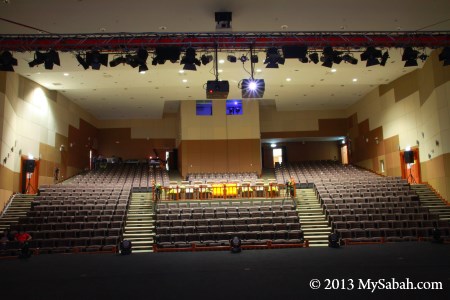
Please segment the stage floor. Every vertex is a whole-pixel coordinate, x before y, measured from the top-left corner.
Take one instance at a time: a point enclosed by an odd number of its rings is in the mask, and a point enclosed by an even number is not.
[[[283,249],[269,250],[248,250],[236,255],[226,251],[215,252],[159,253],[133,254],[129,256],[110,254],[69,254],[39,255],[26,260],[0,260],[0,280],[2,288],[2,299],[231,299],[303,299],[310,296],[316,299],[406,299],[446,299],[450,293],[450,246],[423,242],[406,242],[389,244],[350,246],[334,249],[326,247],[322,248]],[[376,290],[373,294],[370,290],[358,289],[360,280],[393,280],[401,282],[408,279],[413,282],[437,281],[442,282],[443,290]],[[311,289],[310,282],[314,279],[319,279],[322,285],[318,290]],[[338,289],[325,290],[327,279],[339,285]],[[350,290],[349,284],[352,279],[356,287]]]

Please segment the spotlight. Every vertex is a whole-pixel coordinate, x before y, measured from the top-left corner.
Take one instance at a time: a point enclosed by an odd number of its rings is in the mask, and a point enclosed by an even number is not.
[[[309,59],[315,64],[317,64],[319,61],[319,56],[317,52],[313,52],[315,53],[311,53],[309,56]]]
[[[241,248],[241,243],[242,243],[240,238],[236,236],[235,236],[230,240],[230,244],[231,252],[234,253],[240,253],[242,249]]]
[[[110,67],[115,67],[120,64],[126,63],[126,58],[122,56],[119,56],[115,58],[109,62]]]
[[[139,73],[143,74],[144,73],[149,70],[148,69],[148,68],[146,64],[142,64],[144,65],[140,65],[139,68]]]
[[[284,64],[285,60],[285,59],[279,54],[278,49],[273,47],[274,48],[269,48],[266,53],[266,58],[264,62],[264,64],[267,64],[266,68],[277,68],[280,66],[277,64]]]
[[[201,65],[201,61],[196,58],[196,52],[194,48],[187,48],[185,54],[181,60],[180,64],[184,64],[183,70],[189,70],[196,71],[196,65],[199,66]]]
[[[120,244],[120,253],[123,255],[130,255],[132,252],[132,242],[128,240],[122,240]]]
[[[42,53],[38,51],[35,52],[35,56],[33,61],[29,62],[29,66],[32,67],[42,64],[44,64],[45,69],[49,70],[53,69],[54,64],[60,66],[60,61],[58,52],[54,50],[50,50],[46,53]]]
[[[358,59],[357,59],[353,56],[347,53],[348,54],[346,54],[342,56],[342,60],[348,63],[355,65],[358,63]]]
[[[201,61],[203,65],[207,65],[209,63],[213,60],[213,56],[212,55],[208,55],[204,54],[201,57]]]
[[[419,59],[423,62],[428,58],[428,54],[427,56],[425,53],[421,53],[423,54],[419,55]]]
[[[174,63],[179,60],[181,53],[181,52],[180,48],[176,47],[157,47],[155,50],[155,57],[154,59],[157,64],[164,64],[167,59],[173,63]],[[154,63],[152,60],[152,64],[155,65]]]
[[[328,46],[323,49],[321,60],[323,62],[322,66],[330,68],[332,68],[333,63],[339,64],[342,60],[342,57],[339,56],[343,53],[342,52],[333,50],[333,48]]]
[[[232,63],[236,63],[237,61],[237,60],[236,56],[232,55],[228,55],[227,58],[228,61]]]
[[[131,67],[135,68],[139,66],[139,73],[142,70],[146,71],[148,68],[146,64],[146,61],[148,57],[148,53],[145,49],[141,48],[139,48],[135,55],[126,55],[125,60],[125,62],[131,66]]]
[[[108,54],[101,54],[99,51],[95,50],[94,51],[88,52],[86,54],[86,64],[95,70],[99,70],[101,66],[102,65],[107,66],[108,64]]]
[[[402,61],[405,61],[405,63],[404,67],[407,67],[418,66],[417,61],[418,56],[419,52],[411,47],[405,47],[404,50],[402,57]]]
[[[450,65],[450,47],[445,47],[439,55],[439,61],[444,61],[444,62],[443,66],[447,66]]]
[[[258,63],[259,61],[258,55],[252,55],[251,58],[251,63]]]
[[[340,246],[340,241],[339,237],[337,233],[331,233],[328,238],[328,242],[329,242],[328,246],[332,248],[339,248]]]
[[[435,227],[432,230],[432,241],[435,243],[442,243],[443,241],[443,239],[441,237],[441,230],[439,228]]]
[[[81,54],[77,54],[76,57],[77,60],[80,65],[82,65],[85,70],[89,68],[89,64],[86,62],[85,58],[83,58]]]
[[[241,84],[242,94],[242,98],[263,98],[264,93],[265,89],[265,83],[263,79],[243,79]]]
[[[389,54],[388,51],[385,51],[385,53],[383,53],[380,64],[381,66],[385,66],[386,63],[388,58],[389,58]]]
[[[14,72],[14,70],[13,66],[17,66],[18,65],[18,61],[12,56],[11,52],[7,51],[4,51],[0,56],[0,71],[9,71]]]
[[[367,61],[366,66],[367,67],[369,67],[375,65],[379,65],[380,63],[379,58],[382,58],[382,54],[381,50],[377,49],[373,47],[367,47],[366,51],[363,52],[360,57],[361,57],[361,61]]]
[[[249,60],[247,56],[243,55],[238,59],[243,63],[244,63]]]

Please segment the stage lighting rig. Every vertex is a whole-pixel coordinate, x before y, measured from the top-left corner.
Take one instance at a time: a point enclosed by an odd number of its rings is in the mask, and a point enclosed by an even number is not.
[[[14,70],[13,66],[17,66],[18,64],[18,62],[16,58],[14,58],[10,51],[4,51],[0,56],[0,71],[7,71],[14,72]]]

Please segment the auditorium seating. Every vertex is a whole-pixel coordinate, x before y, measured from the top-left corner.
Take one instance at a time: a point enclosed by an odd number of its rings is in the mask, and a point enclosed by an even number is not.
[[[231,238],[237,236],[241,238],[243,245],[265,245],[269,241],[275,244],[298,244],[303,243],[303,233],[300,227],[298,215],[291,200],[271,200],[261,201],[248,201],[186,202],[178,202],[158,204],[157,209],[156,237],[157,247],[162,248],[188,248],[193,245],[205,247],[228,246]]]
[[[427,208],[421,207],[419,199],[406,180],[398,177],[383,177],[353,166],[346,166],[332,161],[322,162],[305,162],[277,167],[276,180],[283,180],[292,176],[301,181],[306,180],[314,184],[314,189],[332,228],[346,243],[367,242],[384,242],[426,240],[431,239],[432,231],[435,227],[440,228],[442,236],[449,236],[449,222],[440,220],[437,215],[430,213]]]
[[[41,253],[58,253],[104,251],[113,251],[117,246],[121,235],[131,190],[131,186],[105,185],[101,187],[90,187],[82,188],[78,185],[66,185],[40,186],[40,195],[36,197],[26,217],[20,218],[19,223],[11,226],[11,231],[16,231],[22,228],[31,235],[33,239],[30,243],[30,248]],[[13,243],[9,246],[9,252],[18,251],[18,246]]]

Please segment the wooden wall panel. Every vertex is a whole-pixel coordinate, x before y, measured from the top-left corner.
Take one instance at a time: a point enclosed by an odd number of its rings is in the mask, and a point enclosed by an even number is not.
[[[182,152],[181,173],[184,178],[189,173],[205,173],[244,172],[255,172],[260,174],[261,170],[260,140],[248,140],[241,139],[237,140],[182,140],[178,151]]]

